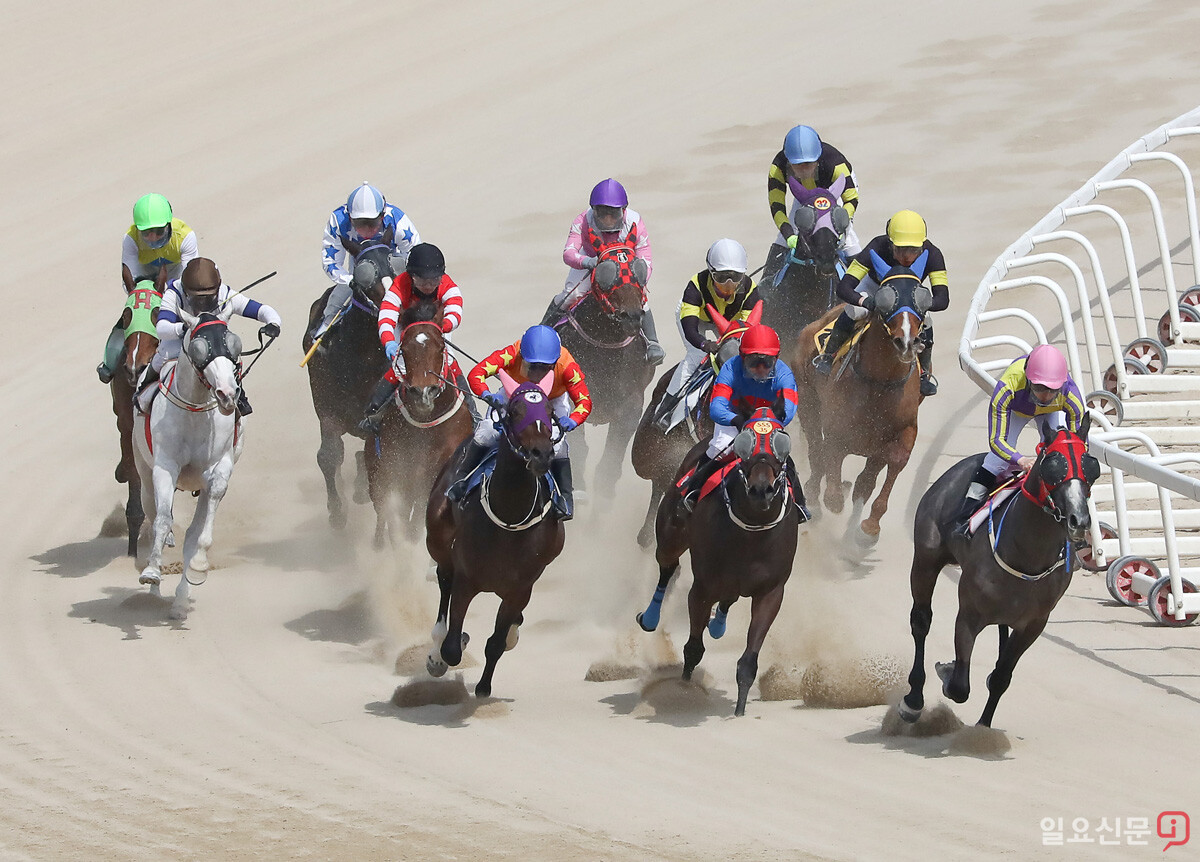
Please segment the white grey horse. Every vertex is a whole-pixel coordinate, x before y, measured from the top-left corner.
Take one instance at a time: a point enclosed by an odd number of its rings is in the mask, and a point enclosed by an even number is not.
[[[230,309],[218,315],[204,312],[197,318],[181,310],[180,315],[187,325],[179,360],[163,368],[159,388],[148,416],[139,417],[134,433],[137,468],[142,481],[142,505],[153,526],[153,543],[139,582],[150,586],[152,594],[159,595],[163,545],[174,546],[172,503],[176,489],[197,493],[196,512],[184,538],[182,573],[169,616],[178,620],[186,619],[189,608],[189,572],[207,573],[209,566],[207,552],[212,543],[214,518],[245,440],[236,410],[239,388],[236,366],[242,347],[239,337],[227,328]]]

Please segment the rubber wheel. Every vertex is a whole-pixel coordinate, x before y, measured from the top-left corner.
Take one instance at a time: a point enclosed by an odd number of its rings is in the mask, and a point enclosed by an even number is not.
[[[1127,356],[1124,359],[1124,367],[1126,374],[1148,374],[1149,372],[1145,365],[1138,360]],[[1115,395],[1117,394],[1117,379],[1115,365],[1111,365],[1106,371],[1103,378],[1103,384],[1105,389]]]
[[[1168,358],[1165,346],[1155,338],[1137,338],[1126,347],[1124,354],[1126,358],[1137,360],[1146,367],[1149,373],[1156,374],[1165,372],[1168,366]]]
[[[1183,620],[1178,620],[1172,615],[1168,613],[1168,597],[1171,593],[1170,576],[1162,576],[1153,586],[1148,596],[1149,608],[1152,615],[1157,622],[1165,626],[1180,627],[1193,624],[1200,617],[1200,613],[1187,614]],[[1181,578],[1181,588],[1183,593],[1197,593],[1197,587],[1185,578]]]
[[[1194,286],[1186,291],[1180,296],[1179,303],[1180,306],[1189,306],[1195,308],[1200,312],[1200,286]]]
[[[1146,605],[1147,597],[1132,591],[1132,576],[1136,573],[1148,576],[1156,580],[1160,579],[1161,575],[1156,565],[1145,557],[1125,556],[1117,559],[1109,566],[1106,576],[1106,585],[1110,594],[1117,602],[1128,607],[1140,607]]]
[[[1117,396],[1106,390],[1098,390],[1086,395],[1085,404],[1088,408],[1105,416],[1112,425],[1119,426],[1123,420],[1123,404]]]
[[[1096,572],[1101,571],[1101,567],[1097,563],[1090,544],[1084,546],[1077,551],[1077,556],[1081,566],[1088,571]],[[1116,532],[1111,526],[1104,522],[1100,522],[1099,527],[1103,539],[1111,539],[1116,538]]]
[[[1171,335],[1169,312],[1164,312],[1158,323],[1158,339],[1160,343],[1168,346],[1175,343]],[[1200,322],[1200,309],[1190,304],[1181,304],[1179,306],[1181,322]]]

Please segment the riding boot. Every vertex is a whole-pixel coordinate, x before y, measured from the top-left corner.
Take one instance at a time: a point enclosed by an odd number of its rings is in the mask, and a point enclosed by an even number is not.
[[[663,396],[661,402],[656,406],[653,423],[661,432],[665,433],[669,430],[671,418],[675,411],[681,399],[680,394],[667,392]]]
[[[103,361],[97,367],[97,373],[101,382],[106,385],[110,383],[114,376],[120,360],[120,355],[123,348],[123,339],[124,331],[119,321],[111,330],[106,342]]]
[[[819,373],[826,375],[830,373],[833,361],[837,353],[854,332],[855,321],[843,311],[836,321],[828,336],[822,352],[815,357],[812,364]]]
[[[920,395],[925,396],[937,395],[938,385],[936,378],[932,374],[932,342],[926,342],[918,356],[918,360],[920,367]]]
[[[472,438],[469,442],[464,453],[456,474],[457,478],[446,491],[447,498],[453,502],[460,502],[465,495],[468,477],[478,468],[490,450],[488,446],[481,445]]]
[[[968,538],[969,522],[972,516],[980,507],[997,485],[997,477],[981,465],[973,476],[962,505],[955,519],[953,534]]]
[[[563,319],[566,312],[564,306],[560,305],[555,297],[549,304],[544,314],[540,325],[547,326],[553,326]]]
[[[646,308],[642,320],[642,333],[647,343],[645,355],[646,362],[651,365],[659,365],[665,360],[665,352],[658,340],[652,311]]]
[[[358,429],[369,435],[374,435],[378,433],[382,420],[384,412],[399,384],[391,383],[385,376],[378,381],[364,409],[364,417],[358,424]]]
[[[682,491],[681,502],[685,511],[691,512],[704,484],[708,479],[719,467],[721,462],[714,458],[709,457],[706,451],[695,466],[693,472]]]
[[[551,472],[561,498],[555,508],[559,515],[559,519],[563,521],[571,520],[573,516],[573,488],[570,457],[554,458],[551,464]]]
[[[133,399],[135,407],[143,413],[148,414],[160,380],[160,372],[151,365],[145,370]]]
[[[806,502],[803,490],[797,474],[794,461],[789,457],[786,461],[786,468],[788,479],[791,484],[792,489],[796,506],[797,506],[800,524],[808,522],[812,517],[810,512],[806,506]]]
[[[788,247],[772,244],[769,249],[768,255],[762,271],[761,284],[772,284],[775,278],[783,268],[787,255]]]
[[[477,405],[475,398],[471,395],[471,391],[464,375],[460,372],[455,381],[456,385],[465,396],[464,401],[474,426],[483,420]]]
[[[246,416],[251,414],[254,411],[249,402],[244,389],[240,389],[239,392],[236,408],[237,412],[240,416]]]

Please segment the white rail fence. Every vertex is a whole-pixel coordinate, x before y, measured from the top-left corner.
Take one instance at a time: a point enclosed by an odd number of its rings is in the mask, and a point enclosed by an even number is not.
[[[1171,150],[1191,147],[1193,159],[1200,158],[1200,111],[1198,107],[1135,141],[1013,243],[996,260],[979,285],[967,317],[959,349],[960,366],[988,394],[997,383],[993,374],[1040,342],[1060,345],[1093,415],[1091,450],[1107,468],[1093,492],[1091,552],[1084,556],[1090,568],[1106,571],[1109,591],[1123,605],[1146,607],[1160,624],[1187,625],[1200,616],[1200,595],[1192,582],[1200,580],[1200,506],[1200,448],[1200,345],[1200,237],[1193,175],[1184,158]],[[1124,269],[1122,280],[1111,284],[1106,278],[1102,258]],[[1180,291],[1175,270],[1184,270],[1187,289]],[[1178,245],[1172,248],[1167,209]],[[1055,320],[1049,332],[1042,320]]]

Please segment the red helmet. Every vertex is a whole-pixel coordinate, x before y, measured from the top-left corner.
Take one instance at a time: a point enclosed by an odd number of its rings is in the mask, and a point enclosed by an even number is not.
[[[740,355],[758,354],[774,356],[778,356],[780,352],[780,342],[777,333],[767,325],[760,324],[750,327],[743,336],[740,345]]]

